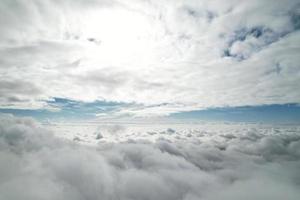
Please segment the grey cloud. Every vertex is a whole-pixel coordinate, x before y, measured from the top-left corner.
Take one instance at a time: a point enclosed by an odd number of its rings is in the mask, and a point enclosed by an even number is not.
[[[8,93],[11,91],[16,91],[20,94],[28,94],[28,93],[33,95],[38,94],[42,93],[41,92],[37,87],[33,85],[29,82],[23,81],[24,80],[19,81],[9,80],[1,80],[0,84],[1,86],[1,91],[7,93]]]
[[[44,98],[43,93],[41,88],[33,83],[26,81],[18,79],[14,79],[6,80],[4,79],[0,81],[0,101],[1,107],[7,108],[12,107],[21,107],[25,108],[31,103],[36,105],[38,103],[34,103],[36,100],[31,96],[37,97]]]
[[[114,89],[118,89],[128,82],[128,77],[131,77],[132,75],[125,71],[115,71],[109,68],[105,68],[101,70],[91,71],[84,75],[79,75],[78,77],[74,77],[74,78],[79,79],[82,84],[90,83],[96,87],[107,89],[111,91],[111,93]]]

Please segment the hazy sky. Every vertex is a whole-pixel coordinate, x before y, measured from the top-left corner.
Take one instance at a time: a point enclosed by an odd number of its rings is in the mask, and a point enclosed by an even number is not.
[[[23,115],[37,116],[42,113],[39,117],[73,118],[77,116],[90,118],[149,117],[171,116],[178,117],[200,117],[194,112],[213,112],[217,109],[233,112],[243,112],[248,109],[259,113],[251,117],[260,116],[260,109],[272,110],[265,118],[284,116],[283,120],[293,119],[299,122],[300,82],[300,0],[226,0],[176,0],[124,0],[120,1],[98,0],[0,0],[0,112],[8,112]],[[222,120],[233,118],[227,115]]]

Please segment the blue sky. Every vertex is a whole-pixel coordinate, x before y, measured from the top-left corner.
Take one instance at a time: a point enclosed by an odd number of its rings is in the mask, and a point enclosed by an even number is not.
[[[210,109],[187,112],[173,114],[172,117],[179,119],[196,119],[203,120],[216,121],[220,120],[222,121],[245,122],[251,122],[282,123],[300,123],[300,106],[297,104],[285,104],[283,105],[271,105],[249,106],[236,107],[214,108]]]
[[[60,98],[54,98],[50,101],[47,101],[48,105],[55,109],[15,109],[0,109],[0,112],[5,113],[10,113],[19,116],[27,116],[35,118],[43,121],[48,119],[51,120],[61,120],[65,121],[72,120],[87,120],[96,118],[96,114],[103,113],[109,113],[117,109],[124,104],[121,103],[113,102],[97,101],[88,103]]]
[[[282,104],[284,105],[275,104],[273,105],[247,106],[211,108],[207,109],[173,113],[167,116],[163,117],[164,119],[177,120],[184,122],[198,121],[220,121],[243,122],[288,123],[300,123],[300,106],[297,104]],[[0,113],[10,113],[19,116],[29,116],[41,121],[49,120],[52,121],[86,121],[99,119],[109,117],[110,120],[117,120],[126,117],[130,117],[134,120],[133,116],[125,115],[121,115],[118,113],[120,110],[135,107],[137,106],[131,102],[131,104],[127,103],[99,101],[88,103],[60,98],[53,98],[53,100],[47,102],[49,106],[57,110],[35,109],[37,110],[21,109],[0,109]],[[152,118],[146,117],[145,121]]]

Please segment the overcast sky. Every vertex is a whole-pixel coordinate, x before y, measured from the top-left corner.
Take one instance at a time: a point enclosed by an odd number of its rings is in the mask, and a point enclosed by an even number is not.
[[[124,0],[120,1],[98,0],[1,0],[0,5],[0,104],[1,112],[11,112],[20,113],[26,110],[31,116],[33,112],[58,113],[65,109],[64,105],[73,105],[74,110],[88,110],[94,117],[115,116],[134,116],[141,117],[174,115],[174,113],[193,112],[205,109],[252,106],[256,107],[272,105],[292,105],[299,110],[298,105],[300,101],[300,44],[300,0],[294,0],[229,0],[225,2],[220,0],[159,0]]]

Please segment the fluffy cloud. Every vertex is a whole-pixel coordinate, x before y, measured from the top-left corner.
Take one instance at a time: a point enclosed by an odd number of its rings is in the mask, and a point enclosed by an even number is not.
[[[122,102],[133,102],[143,105],[126,111],[137,116],[164,114],[210,107],[294,103],[300,103],[299,82],[299,27],[299,0],[277,1],[229,1],[225,3],[221,1],[172,1],[166,0],[158,2],[152,1],[109,1],[101,0],[79,1],[34,0],[28,1],[21,0],[9,1],[1,1],[0,11],[0,74],[1,78],[0,103],[1,108],[47,108],[46,100],[57,97],[90,102],[96,100],[102,100]]]
[[[228,125],[221,129],[216,125],[204,130],[182,130],[172,129],[172,134],[156,133],[165,137],[183,137],[179,141],[160,137],[153,142],[147,139],[141,140],[136,139],[118,143],[102,142],[95,146],[82,145],[66,140],[56,138],[48,131],[32,120],[24,118],[18,118],[8,115],[3,115],[0,122],[0,199],[12,200],[23,199],[33,200],[56,199],[140,199],[183,199],[187,200],[200,199],[274,199],[284,199],[295,200],[299,198],[299,175],[298,171],[300,164],[299,143],[300,145],[299,127],[251,127]],[[209,130],[219,128],[218,132]]]

